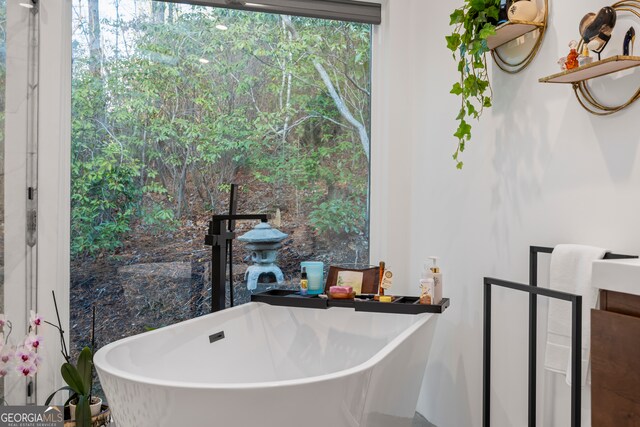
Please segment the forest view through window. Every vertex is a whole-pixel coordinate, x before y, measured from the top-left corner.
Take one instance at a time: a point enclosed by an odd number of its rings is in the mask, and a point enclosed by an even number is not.
[[[203,245],[210,214],[228,212],[229,183],[238,183],[238,213],[268,213],[272,225],[288,235],[277,257],[288,287],[298,286],[301,261],[318,260],[328,264],[369,263],[368,231],[371,25],[142,0],[73,0],[73,31],[71,287],[71,337],[74,351],[89,343],[92,305],[96,306],[96,343],[102,345],[120,338],[210,312],[210,248]],[[250,299],[243,275],[251,261],[242,243],[234,242],[235,305]],[[257,222],[237,222],[238,236],[250,230]],[[273,285],[261,283],[257,292]]]

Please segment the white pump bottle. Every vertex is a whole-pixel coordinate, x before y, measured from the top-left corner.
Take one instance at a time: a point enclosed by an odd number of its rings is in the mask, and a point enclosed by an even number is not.
[[[438,304],[441,302],[443,293],[443,285],[442,274],[439,267],[438,268],[437,262],[439,258],[435,256],[427,257],[432,260],[433,264],[430,269],[433,277],[434,283],[433,304]]]
[[[424,266],[424,270],[421,275],[420,283],[421,293],[420,300],[420,304],[434,304],[434,297],[435,283],[432,272],[427,263]]]

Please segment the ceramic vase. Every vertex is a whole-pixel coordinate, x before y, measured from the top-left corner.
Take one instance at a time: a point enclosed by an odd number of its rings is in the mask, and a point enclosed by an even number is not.
[[[526,0],[520,0],[512,3],[508,10],[508,17],[510,21],[526,21],[531,22],[535,20],[538,15],[538,8],[534,1]]]
[[[91,398],[94,403],[93,402],[90,406],[91,417],[93,417],[97,416],[100,412],[102,404],[102,399],[95,397]],[[76,405],[70,402],[69,405],[70,414],[71,420],[75,420]]]

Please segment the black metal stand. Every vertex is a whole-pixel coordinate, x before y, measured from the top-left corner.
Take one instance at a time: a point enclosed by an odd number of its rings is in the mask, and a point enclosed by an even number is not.
[[[213,215],[209,225],[208,233],[205,237],[205,245],[212,246],[211,282],[212,288],[211,313],[225,309],[226,277],[227,259],[229,264],[230,280],[231,303],[233,306],[232,253],[232,246],[235,235],[235,220],[259,220],[262,222],[267,222],[269,217],[265,214],[241,214],[239,215],[235,213],[237,202],[235,195],[236,184],[231,185],[230,213],[227,215]]]
[[[571,381],[571,427],[581,427],[581,386],[582,310],[582,300],[581,296],[544,288],[538,288],[537,281],[538,253],[552,253],[554,249],[548,247],[530,246],[530,256],[529,285],[521,284],[493,278],[484,278],[483,348],[483,427],[490,427],[491,423],[490,412],[490,402],[491,344],[491,294],[492,286],[507,288],[529,293],[529,344],[528,367],[528,427],[536,427],[536,417],[537,333],[537,295],[572,302],[572,334],[571,357],[572,376]],[[603,259],[613,259],[638,258],[635,256],[607,253]]]

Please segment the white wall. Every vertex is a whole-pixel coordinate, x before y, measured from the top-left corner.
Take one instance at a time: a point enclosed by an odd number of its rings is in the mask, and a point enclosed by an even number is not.
[[[550,27],[540,53],[528,70],[513,76],[491,69],[495,105],[473,128],[473,138],[464,154],[465,168],[458,172],[451,157],[455,147],[454,133],[459,100],[448,92],[456,77],[456,66],[444,44],[444,36],[450,32],[448,15],[460,1],[390,0],[385,12],[385,26],[390,38],[385,43],[383,102],[374,104],[381,138],[374,132],[373,145],[382,144],[381,152],[389,153],[385,167],[391,188],[372,196],[372,219],[384,196],[394,209],[386,215],[386,247],[376,248],[374,240],[372,261],[380,254],[408,269],[409,274],[400,273],[398,291],[416,293],[416,284],[426,255],[441,255],[446,295],[452,298],[452,307],[440,318],[418,409],[439,427],[481,426],[482,372],[482,277],[491,276],[526,282],[528,277],[528,246],[571,242],[601,246],[623,253],[640,253],[640,229],[635,222],[640,212],[639,123],[640,103],[611,117],[594,117],[580,108],[569,86],[539,84],[538,78],[557,72],[557,58],[566,54],[568,40],[578,37],[577,26],[584,13],[602,8],[602,1],[588,0],[551,1]],[[493,427],[526,426],[527,297],[507,291],[494,290],[493,391]],[[569,388],[553,376],[540,373],[540,417],[538,425],[569,426]],[[640,71],[622,79],[606,78],[593,84],[599,94],[606,90],[609,101],[624,100],[619,91],[635,91],[640,83]],[[624,36],[630,21],[619,21],[608,55],[621,51],[619,38]],[[584,425],[589,425],[589,389],[584,390]],[[406,255],[409,265],[400,260]]]
[[[412,86],[412,73],[413,51],[406,46],[412,39],[415,30],[407,25],[408,11],[403,9],[403,4],[408,4],[406,0],[388,0],[382,2],[383,25],[374,27],[372,46],[373,52],[372,87],[371,190],[370,203],[371,239],[370,244],[371,250],[370,261],[375,264],[379,260],[386,260],[388,268],[394,270],[395,280],[399,283],[406,283],[410,278],[410,259],[407,255],[409,237],[411,233],[411,190],[413,183],[411,179],[410,154],[413,148],[411,117],[412,107],[410,103]]]

